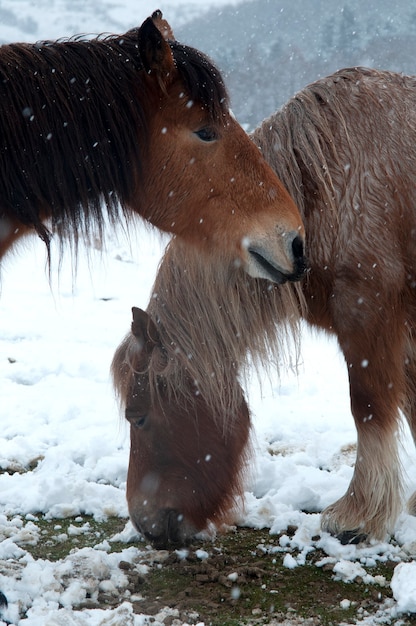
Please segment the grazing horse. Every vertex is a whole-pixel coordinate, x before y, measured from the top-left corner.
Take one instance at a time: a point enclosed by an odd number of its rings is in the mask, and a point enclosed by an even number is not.
[[[69,240],[76,252],[79,237],[103,236],[106,215],[114,225],[122,215],[139,214],[161,229],[175,234],[208,250],[213,249],[227,261],[241,263],[250,274],[277,280],[298,276],[303,270],[303,227],[299,213],[292,199],[230,112],[227,93],[219,72],[202,53],[176,41],[168,24],[158,10],[139,27],[121,35],[85,40],[77,38],[55,42],[9,44],[0,46],[0,258],[23,235],[35,231],[45,243],[50,257],[50,238],[55,232],[60,241]]]
[[[159,543],[185,542],[211,522],[220,523],[226,506],[240,497],[249,426],[248,410],[239,382],[248,354],[265,365],[284,349],[285,332],[299,339],[297,320],[304,318],[308,323],[336,336],[348,369],[351,405],[358,436],[357,453],[353,476],[346,493],[322,512],[322,528],[346,542],[359,542],[367,538],[383,539],[392,528],[403,505],[403,486],[398,450],[399,410],[403,411],[416,441],[416,78],[383,71],[355,68],[345,69],[309,85],[254,131],[252,138],[298,205],[306,228],[309,271],[303,283],[273,284],[244,275],[239,268],[224,266],[214,259],[210,264],[176,240],[170,246],[161,264],[147,313],[135,310],[132,331],[116,351],[113,363],[113,376],[131,426],[131,451],[128,474],[127,497],[132,521],[145,536]],[[409,502],[409,512],[416,514],[416,493]]]

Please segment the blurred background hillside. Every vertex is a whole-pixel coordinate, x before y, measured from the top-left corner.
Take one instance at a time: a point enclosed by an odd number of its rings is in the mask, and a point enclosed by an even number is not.
[[[342,67],[362,65],[412,74],[416,74],[416,1],[371,0],[367,3],[356,0],[335,1],[327,0],[251,0],[232,6],[211,8],[204,17],[193,20],[176,29],[176,36],[212,55],[225,74],[232,97],[232,105],[237,118],[252,128],[271,113],[303,86]]]

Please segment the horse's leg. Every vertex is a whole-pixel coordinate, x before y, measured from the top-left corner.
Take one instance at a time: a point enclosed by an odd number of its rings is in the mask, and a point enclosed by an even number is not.
[[[367,537],[383,539],[387,531],[391,531],[402,505],[402,485],[397,438],[399,415],[398,408],[403,398],[404,384],[404,353],[405,333],[403,317],[396,306],[378,316],[369,310],[366,316],[345,315],[337,334],[348,366],[350,389],[351,407],[357,430],[357,456],[353,476],[346,494],[322,513],[322,528],[339,537],[343,543],[353,542],[357,543]]]
[[[416,344],[412,337],[414,332],[409,332],[406,350],[405,372],[406,374],[406,387],[405,396],[403,404],[403,412],[409,424],[413,440],[416,445]],[[410,498],[408,502],[408,509],[410,514],[416,515],[416,491]]]

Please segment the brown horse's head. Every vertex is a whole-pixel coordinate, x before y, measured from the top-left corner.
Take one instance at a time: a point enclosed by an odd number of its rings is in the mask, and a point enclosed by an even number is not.
[[[110,224],[118,222],[121,208],[127,218],[132,213],[140,215],[162,230],[173,233],[223,261],[243,266],[250,274],[280,282],[300,279],[304,270],[304,230],[297,207],[247,135],[231,115],[227,93],[220,74],[208,58],[197,50],[176,41],[168,24],[158,10],[140,26],[124,34],[87,40],[77,38],[64,41],[0,46],[0,99],[1,103],[0,130],[3,148],[0,152],[0,258],[21,237],[34,229],[49,249],[51,234],[56,233],[60,241],[70,241],[75,252],[81,235],[86,241],[103,236],[108,220],[102,210],[106,207]]]
[[[164,230],[174,233],[223,259],[243,266],[250,275],[270,279],[278,283],[300,279],[305,271],[304,244],[304,229],[298,209],[282,184],[230,111],[227,93],[219,71],[203,54],[174,40],[169,26],[155,13],[139,30],[140,52],[147,72],[148,94],[150,111],[147,122],[149,138],[144,149],[143,161],[146,171],[129,202],[142,210],[145,217]]]
[[[250,423],[248,409],[242,394],[239,413],[236,419],[226,427],[212,418],[212,414],[195,388],[193,400],[189,394],[175,398],[168,392],[164,373],[170,366],[155,323],[143,310],[133,308],[132,332],[118,348],[113,361],[112,369],[116,387],[125,406],[125,415],[130,425],[131,448],[127,484],[127,501],[132,521],[139,531],[157,547],[186,544],[198,532],[213,524],[217,526],[229,520],[230,511],[242,493],[242,475],[245,463],[245,451],[249,437]],[[157,377],[156,381],[150,381],[149,376]]]

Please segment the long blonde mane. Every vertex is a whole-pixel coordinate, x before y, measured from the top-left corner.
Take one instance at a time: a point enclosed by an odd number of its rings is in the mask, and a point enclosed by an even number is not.
[[[162,373],[159,365],[149,364],[149,377],[156,391],[157,378],[162,374],[170,393],[176,402],[201,394],[217,416],[224,419],[235,414],[241,395],[240,383],[248,362],[261,369],[275,367],[285,361],[288,345],[295,350],[295,362],[298,354],[299,322],[306,309],[300,284],[275,285],[264,280],[250,278],[241,268],[224,266],[224,259],[205,256],[199,251],[174,239],[169,245],[161,262],[147,311],[157,325],[167,356],[167,364]],[[329,121],[347,126],[342,113],[342,104],[331,94],[332,82],[319,81],[304,89],[256,130],[251,136],[291,195],[303,215],[308,213],[307,201],[311,194],[336,218],[337,174],[344,167],[338,156],[336,139]],[[343,79],[349,79],[347,70]],[[321,114],[325,102],[325,115]]]
[[[235,414],[235,409],[241,402],[241,391],[238,384],[238,376],[244,375],[244,366],[249,352],[256,365],[268,367],[272,364],[278,366],[280,360],[286,352],[285,348],[289,337],[296,335],[302,297],[298,290],[289,285],[278,286],[263,280],[250,278],[239,268],[225,267],[222,261],[205,257],[188,245],[184,245],[178,240],[172,240],[161,263],[147,311],[157,324],[163,345],[167,353],[167,366],[163,372],[163,376],[169,387],[169,391],[177,400],[185,396],[188,402],[194,394],[201,394],[214,410],[214,415],[229,416]],[[284,320],[284,324],[277,325],[278,320]]]

